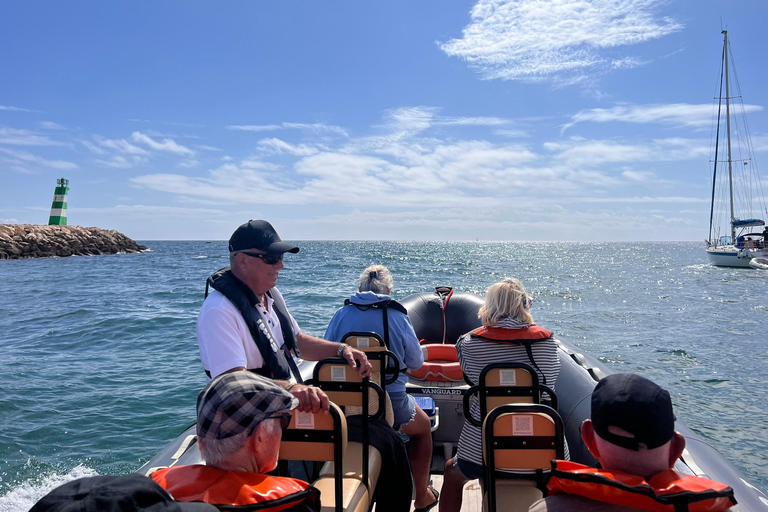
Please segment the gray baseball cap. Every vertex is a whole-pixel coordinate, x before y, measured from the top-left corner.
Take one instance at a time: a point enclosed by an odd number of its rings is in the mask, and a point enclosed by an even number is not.
[[[253,428],[266,419],[279,417],[288,413],[299,405],[299,400],[270,379],[245,371],[237,371],[223,374],[213,379],[200,394],[197,401],[197,436],[204,439],[225,439]]]

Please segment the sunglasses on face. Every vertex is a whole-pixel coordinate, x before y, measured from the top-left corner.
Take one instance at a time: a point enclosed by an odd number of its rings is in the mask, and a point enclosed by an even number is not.
[[[264,254],[245,252],[241,253],[254,258],[259,258],[266,264],[271,265],[275,265],[279,262],[283,260],[283,254]]]
[[[292,414],[288,413],[288,414],[283,413],[271,416],[266,419],[280,419],[280,425],[282,431],[287,430],[290,424],[292,418]]]
[[[248,436],[251,436],[261,422],[265,421],[269,419],[280,419],[280,426],[282,431],[287,430],[291,422],[292,414],[288,413],[280,413],[268,416],[261,421],[252,426],[249,431]]]

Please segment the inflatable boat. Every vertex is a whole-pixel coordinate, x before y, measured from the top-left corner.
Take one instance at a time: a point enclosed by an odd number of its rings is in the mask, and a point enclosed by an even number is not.
[[[473,294],[456,292],[443,286],[434,292],[410,295],[399,302],[406,308],[428,359],[420,370],[411,372],[406,391],[414,396],[433,420],[433,455],[432,472],[438,479],[447,458],[453,456],[465,418],[463,401],[469,387],[461,375],[453,346],[461,335],[479,326],[477,313],[483,302],[483,298]],[[557,341],[561,370],[556,384],[557,410],[562,421],[572,461],[593,466],[596,462],[580,439],[580,424],[590,415],[590,396],[597,382],[610,371],[594,358],[561,341]],[[677,420],[676,427],[686,438],[686,449],[674,468],[679,472],[701,476],[724,483],[733,488],[738,505],[731,510],[757,512],[768,512],[768,498],[760,490],[748,483],[730,463],[704,439]],[[170,466],[202,463],[195,439],[195,428],[193,424],[137,471],[146,476],[157,469]],[[308,379],[312,376],[313,362],[299,361],[301,374]],[[478,510],[482,505],[465,503],[464,509]]]

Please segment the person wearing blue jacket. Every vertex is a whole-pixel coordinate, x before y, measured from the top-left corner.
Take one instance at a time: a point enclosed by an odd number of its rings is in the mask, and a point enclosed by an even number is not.
[[[362,271],[359,282],[359,291],[350,297],[345,306],[336,312],[325,333],[325,340],[341,341],[346,333],[357,331],[375,332],[388,342],[388,349],[397,356],[401,368],[418,369],[424,363],[422,351],[410,320],[402,307],[392,307],[393,301],[389,295],[394,287],[393,279],[388,269],[381,265],[373,265]],[[425,512],[438,504],[439,493],[428,484],[432,453],[431,425],[428,416],[404,390],[409,377],[403,373],[395,382],[387,386],[387,391],[392,403],[394,415],[394,429],[410,437],[410,453],[416,493],[415,512]],[[384,333],[384,316],[386,311],[387,317],[388,333]]]

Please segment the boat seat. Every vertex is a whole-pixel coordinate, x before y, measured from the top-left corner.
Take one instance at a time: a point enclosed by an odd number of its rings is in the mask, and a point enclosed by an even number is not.
[[[352,503],[352,499],[344,494],[346,487],[354,487],[354,482],[346,484],[342,474],[347,446],[347,428],[346,419],[339,407],[335,403],[330,403],[330,414],[319,413],[304,413],[297,410],[292,411],[292,418],[288,428],[282,434],[279,455],[279,460],[320,461],[334,461],[333,476],[324,478],[323,487],[321,491],[321,506],[323,511],[343,512],[347,509],[341,505],[345,503]]]
[[[347,443],[346,453],[339,468],[338,463],[324,465],[320,472],[320,478],[312,484],[321,490],[333,487],[335,481],[342,477],[342,501],[336,501],[336,510],[353,511],[370,509],[373,492],[376,486],[381,468],[381,454],[368,443],[368,421],[362,421],[362,443]],[[385,392],[381,387],[365,378],[361,378],[357,372],[342,358],[329,358],[318,362],[313,371],[313,383],[322,389],[333,403],[346,408],[355,407],[369,412],[366,416],[370,421],[383,417],[383,407],[379,407],[375,413],[370,415],[369,391],[374,390],[378,398],[378,404],[384,404]],[[321,506],[326,510],[326,501],[321,493]]]
[[[349,502],[371,501],[367,494],[369,489],[372,496],[375,491],[376,485],[380,474],[382,461],[380,452],[374,447],[369,446],[369,484],[367,489],[362,480],[362,443],[348,442],[342,466],[342,474],[344,481],[344,509],[348,510]],[[320,481],[333,479],[335,472],[335,462],[326,462],[320,470],[319,477],[315,484]],[[333,485],[326,483],[322,485]]]
[[[497,503],[504,503],[504,512],[527,512],[531,504],[544,497],[543,492],[539,489],[534,481],[528,480],[499,480],[496,484],[496,489]],[[483,510],[488,510],[488,504],[487,502],[488,496],[486,492],[483,502]]]
[[[459,362],[456,346],[451,344],[442,344],[428,343],[421,346],[424,360],[424,364],[418,369],[408,371],[409,375],[417,379],[421,380],[443,382],[464,382],[463,372]]]
[[[538,382],[538,375],[531,366],[523,363],[505,362],[488,364],[480,374],[479,383],[469,388],[463,398],[463,407],[466,421],[480,428],[488,412],[498,406],[515,403],[530,404],[538,404],[548,399],[553,408],[557,410],[557,397],[552,389]],[[476,395],[479,401],[480,411],[480,418],[473,417],[470,413],[470,404],[471,398]]]
[[[545,475],[551,468],[550,460],[564,458],[565,445],[562,420],[556,411],[549,406],[538,404],[508,404],[496,407],[487,415],[483,423],[482,432],[484,483],[486,511],[495,512],[499,503],[504,503],[504,510],[509,510],[509,505],[513,503],[523,511],[535,501],[546,494]]]
[[[382,337],[374,332],[362,332],[354,331],[344,335],[341,342],[365,352],[371,365],[370,381],[376,383],[386,392],[386,386],[395,382],[400,374],[400,367],[399,362],[395,354],[388,350]],[[394,426],[394,410],[389,395],[385,394],[385,405],[384,418],[390,426]],[[369,390],[369,402],[371,409],[378,410],[378,396],[374,390]],[[348,416],[362,413],[362,409],[350,406],[344,410]],[[382,368],[386,369],[382,373]]]

